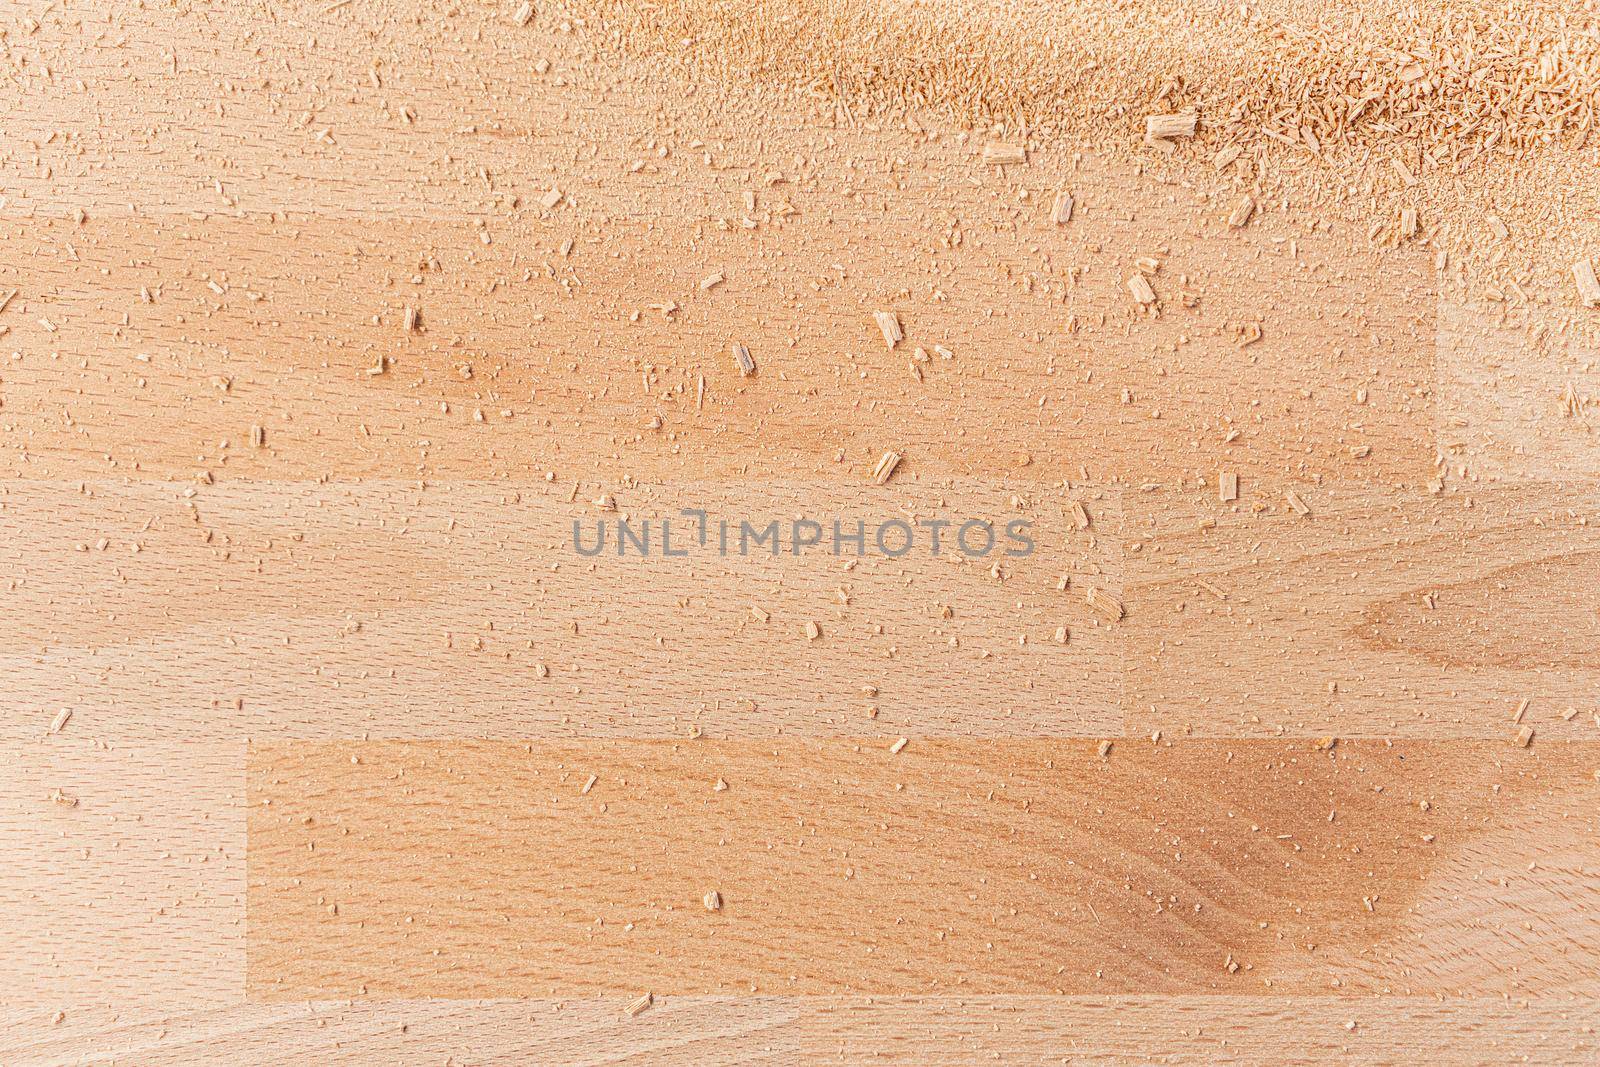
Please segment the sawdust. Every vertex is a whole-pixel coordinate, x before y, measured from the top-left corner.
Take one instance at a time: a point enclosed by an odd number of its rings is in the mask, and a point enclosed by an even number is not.
[[[1536,288],[1548,288],[1551,302],[1580,307],[1566,273],[1578,257],[1600,254],[1600,193],[1595,192],[1600,96],[1600,0],[1446,0],[1426,5],[1390,0],[1275,0],[1233,5],[1185,0],[1159,5],[1122,0],[1029,4],[1000,0],[668,0],[643,6],[623,0],[563,0],[567,13],[600,52],[639,61],[712,92],[774,94],[823,108],[842,125],[915,119],[988,127],[1041,145],[1065,143],[1186,173],[1224,169],[1240,187],[1282,193],[1313,207],[1380,222],[1371,235],[1380,244],[1420,239],[1474,278],[1489,299],[1520,301]],[[1198,113],[1197,135],[1179,142],[1145,141],[1145,122],[1154,113]]]
[[[1560,138],[1586,142],[1600,101],[1600,33],[1593,0],[1577,6],[1548,0],[1453,0],[1424,6],[1387,0],[1325,4],[1288,0],[1232,6],[1188,0],[1159,5],[1115,0],[1035,5],[986,0],[808,0],[782,4],[758,0],[673,0],[645,5],[616,0],[565,0],[568,9],[594,22],[596,31],[621,49],[664,61],[701,80],[762,84],[812,92],[866,114],[907,106],[932,108],[974,121],[1005,120],[1069,125],[1076,129],[1133,129],[1154,107],[1196,106],[1220,138],[1281,137],[1315,150],[1342,144],[1402,142],[1461,164],[1503,144],[1508,150],[1541,148]]]

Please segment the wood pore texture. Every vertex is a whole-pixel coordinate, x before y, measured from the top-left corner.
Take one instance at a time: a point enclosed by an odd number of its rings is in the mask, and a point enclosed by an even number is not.
[[[723,97],[592,56],[553,7],[520,26],[515,3],[122,4],[23,0],[2,14],[0,345],[0,1063],[1595,1063],[1600,1041],[1600,443],[1560,397],[1596,365],[1580,339],[1556,353],[1493,309],[1443,292],[1427,249],[1373,247],[1364,229],[1263,198],[1240,228],[1229,178],[1184,182],[1060,143],[985,166],[987,135]],[[578,556],[571,524],[678,517],[687,509],[752,521],[1023,516],[1035,525],[1033,554]],[[1135,272],[1157,293],[1154,311],[1129,298]],[[878,311],[896,315],[905,339],[886,346]]]

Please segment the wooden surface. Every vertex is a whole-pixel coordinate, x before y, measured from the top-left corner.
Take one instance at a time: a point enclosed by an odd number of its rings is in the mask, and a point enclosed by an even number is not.
[[[1557,334],[1462,295],[1425,244],[1377,248],[1363,225],[1268,195],[1235,172],[1194,180],[1057,141],[1034,145],[1026,166],[983,166],[989,134],[718,97],[592,57],[555,10],[518,27],[513,3],[134,7],[27,0],[5,17],[0,172],[0,341],[0,989],[0,1062],[1492,1062],[1591,1063],[1600,1053],[1600,441],[1561,396],[1595,389],[1594,334]],[[580,558],[570,547],[572,521],[677,516],[683,507],[756,520],[1019,515],[1036,523],[1032,556]],[[1124,284],[1152,256],[1159,315],[1137,307]],[[876,310],[898,314],[906,340],[886,348]],[[1260,200],[1248,227],[1226,224],[1245,190]],[[1087,603],[1091,585],[1123,601],[1120,620]],[[869,474],[888,449],[905,457],[886,485]],[[1049,219],[1062,188],[1076,200],[1069,225]],[[729,344],[748,345],[758,372],[741,377]]]

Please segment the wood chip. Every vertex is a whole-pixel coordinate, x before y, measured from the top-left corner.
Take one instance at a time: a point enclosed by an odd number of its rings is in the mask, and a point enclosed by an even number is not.
[[[408,333],[413,333],[418,331],[420,322],[420,314],[418,309],[410,306],[405,306],[403,313],[403,330]]]
[[[512,20],[520,27],[526,27],[531,21],[534,14],[534,10],[531,3],[524,2],[517,8]]]
[[[738,367],[740,374],[747,377],[753,375],[756,368],[747,346],[737,343],[730,343],[730,350]]]
[[[1289,507],[1294,510],[1297,514],[1303,517],[1311,515],[1311,510],[1302,498],[1292,490],[1286,491],[1285,497]]]
[[[1071,221],[1075,205],[1073,197],[1068,192],[1063,190],[1056,194],[1051,211],[1051,221],[1057,225],[1063,225]]]
[[[1197,129],[1198,115],[1194,112],[1158,114],[1146,116],[1146,142],[1151,144],[1177,138],[1193,137]]]
[[[59,711],[53,719],[49,728],[49,733],[54,734],[60,733],[72,716],[72,710],[64,708]]]
[[[1519,729],[1514,742],[1520,747],[1525,748],[1529,747],[1534,736],[1534,731],[1532,727],[1524,725]]]
[[[581,789],[581,794],[586,795],[593,789],[598,780],[598,775],[591,774],[587,779]]]
[[[700,279],[699,288],[703,291],[711,290],[725,281],[724,274],[717,272]]]
[[[636,1017],[653,1005],[653,994],[647,992],[628,1004],[624,1011],[627,1016]]]
[[[888,348],[892,350],[903,338],[903,332],[897,314],[889,311],[874,311],[873,317],[881,332]]]
[[[1227,220],[1229,226],[1236,229],[1244,227],[1250,220],[1255,210],[1255,201],[1249,196],[1244,196],[1236,205]]]
[[[1123,603],[1116,597],[1094,586],[1089,586],[1086,591],[1086,601],[1090,607],[1112,622],[1122,620],[1124,613]]]
[[[903,750],[908,744],[908,738],[902,736],[892,744],[889,750],[891,754],[897,754]]]
[[[1157,295],[1143,273],[1137,273],[1126,279],[1126,287],[1135,300],[1142,305],[1149,305],[1156,301]]]
[[[1237,500],[1239,495],[1239,475],[1235,472],[1219,472],[1219,498],[1221,502],[1232,502]]]
[[[1028,161],[1026,147],[1000,144],[988,144],[982,149],[982,159],[985,164],[1000,165],[1009,165],[1024,164]]]
[[[1586,258],[1574,263],[1571,270],[1577,288],[1580,301],[1585,308],[1600,308],[1600,280],[1597,276],[1593,262]]]
[[[808,639],[815,640],[821,636],[821,627],[814,621],[808,621],[805,625],[805,634]]]
[[[564,197],[564,193],[558,188],[553,188],[542,196],[539,202],[542,208],[546,210],[551,210],[560,204]]]
[[[1077,502],[1073,502],[1070,507],[1075,524],[1079,529],[1088,529],[1091,524],[1091,519],[1087,511],[1081,503]]]
[[[1113,747],[1114,741],[1107,739],[1103,739],[1098,743],[1097,750],[1097,755],[1103,759],[1107,758]]]
[[[250,429],[250,442],[253,447],[259,448],[264,446],[265,442],[265,432],[264,427],[259,425],[253,425]]]
[[[714,889],[707,892],[703,898],[703,902],[706,909],[711,912],[715,912],[720,910],[722,906],[722,898],[719,891]]]
[[[881,485],[887,483],[892,476],[902,459],[899,453],[891,450],[884,453],[874,467],[871,473],[872,478],[875,483]]]
[[[1234,342],[1239,348],[1246,348],[1262,339],[1263,331],[1259,322],[1235,322],[1230,324],[1230,328]]]
[[[1419,228],[1419,217],[1417,209],[1408,207],[1401,210],[1398,228],[1398,235],[1403,240],[1408,240],[1415,237]]]

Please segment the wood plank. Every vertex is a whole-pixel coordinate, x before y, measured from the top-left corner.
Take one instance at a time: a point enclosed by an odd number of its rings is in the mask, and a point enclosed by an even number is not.
[[[1538,999],[1514,1002],[1478,999],[1215,996],[883,998],[819,997],[662,997],[647,1013],[629,1019],[623,998],[410,1001],[259,1004],[202,1012],[145,1016],[84,1008],[57,1022],[45,1014],[0,1016],[0,1054],[9,1062],[52,1063],[111,1057],[156,1066],[214,1064],[218,1046],[229,1049],[229,1062],[270,1064],[289,1058],[329,1064],[359,1064],[420,1059],[482,1063],[553,1061],[574,1064],[703,1064],[707,1062],[768,1062],[962,1064],[978,1060],[1184,1064],[1317,1062],[1477,1064],[1525,1059],[1543,1064],[1589,1064],[1599,1050],[1600,1010],[1589,1000]]]
[[[1206,488],[1140,497],[1149,514],[1127,524],[1143,549],[1127,558],[1127,731],[1137,735],[1157,730],[1211,736],[1291,734],[1510,738],[1517,733],[1512,712],[1527,699],[1527,721],[1543,737],[1597,738],[1595,694],[1600,683],[1600,591],[1589,578],[1600,558],[1600,526],[1563,486],[1483,487],[1453,478],[1441,492],[1377,493],[1336,483],[1243,480],[1239,501],[1223,504]],[[1299,516],[1286,501],[1288,491],[1299,492],[1311,514]]]
[[[250,749],[248,994],[254,999],[632,995],[1138,993],[1512,995],[1597,991],[1594,791],[1600,745],[1475,743],[1119,742],[1103,755],[1087,740],[916,741],[895,754],[885,737],[849,741],[496,743],[492,742],[287,742]],[[714,889],[724,904],[710,912],[700,898]]]
[[[1558,316],[1540,308],[1511,310],[1506,305],[1441,297],[1438,314],[1439,446],[1456,476],[1493,481],[1543,481],[1593,485],[1600,477],[1600,440],[1592,426],[1600,398],[1600,332],[1587,336],[1568,329]]]
[[[0,936],[8,948],[0,957],[0,983],[7,1006],[53,1012],[91,1006],[174,1011],[238,1004],[243,995],[245,952],[245,835],[243,743],[151,741],[106,744],[95,724],[73,718],[54,735],[47,732],[55,710],[31,720],[31,739],[0,745],[0,853],[6,857],[4,877],[0,877]]]
[[[1434,445],[1424,386],[1433,371],[1433,336],[1394,311],[1433,291],[1418,261],[1384,265],[1354,255],[1344,234],[1303,239],[1326,270],[1286,261],[1265,227],[1246,244],[1217,245],[1205,200],[1175,203],[1108,170],[1100,211],[1045,248],[1046,217],[1019,219],[987,190],[967,187],[959,204],[925,189],[919,214],[875,218],[872,238],[817,211],[773,221],[769,238],[706,229],[702,219],[550,221],[537,213],[511,213],[496,224],[494,244],[481,245],[471,224],[419,223],[394,233],[352,220],[104,218],[0,226],[16,257],[0,284],[19,291],[2,324],[10,327],[0,471],[27,478],[538,478],[855,479],[889,447],[908,458],[903,476],[1004,476],[1046,484],[1066,480],[1166,481],[1230,461],[1264,473],[1341,465],[1380,484],[1425,480]],[[1172,299],[1158,319],[1137,311],[1094,248],[1135,241],[1133,221],[1171,236],[1159,285]],[[948,259],[924,219],[938,209],[967,216],[964,256]],[[886,352],[870,311],[899,308],[908,341]],[[748,346],[762,371],[745,379],[726,354],[730,337]],[[789,197],[822,197],[832,178],[821,165]],[[1264,321],[1262,341],[1239,349],[1234,331],[1241,321]],[[911,294],[912,280],[933,270],[936,299]],[[897,250],[870,271],[843,267],[886,249]],[[714,270],[728,281],[707,292],[697,283]],[[420,330],[405,330],[406,308],[418,310]]]
[[[751,736],[859,733],[1107,736],[1122,729],[1119,629],[1085,602],[1090,586],[1120,594],[1119,493],[1093,487],[1047,491],[968,481],[934,487],[899,481],[856,491],[824,483],[759,486],[633,484],[575,492],[574,484],[238,483],[196,487],[148,482],[0,484],[0,580],[13,609],[0,618],[0,662],[8,675],[0,737],[35,738],[62,704],[73,706],[76,724],[106,739],[481,736]],[[653,523],[652,556],[615,554],[617,522],[627,517],[636,532]],[[978,519],[995,523],[995,547],[982,557],[961,552],[959,526]],[[573,522],[590,548],[601,520],[611,532],[606,552],[589,559],[574,550]],[[814,521],[819,544],[794,554],[793,531],[798,516]],[[759,534],[779,523],[781,552],[744,540],[743,523]],[[1031,521],[1032,554],[1005,532],[1012,521]],[[679,558],[662,556],[661,521],[672,521]],[[832,532],[836,520],[843,535],[866,529],[865,555]],[[681,509],[707,511],[707,544],[698,544],[698,520]],[[976,527],[967,540],[974,553],[989,543]],[[934,553],[931,521],[949,522]],[[1085,530],[1072,516],[1075,503],[1093,518]],[[722,555],[721,521],[732,523],[727,555]]]

